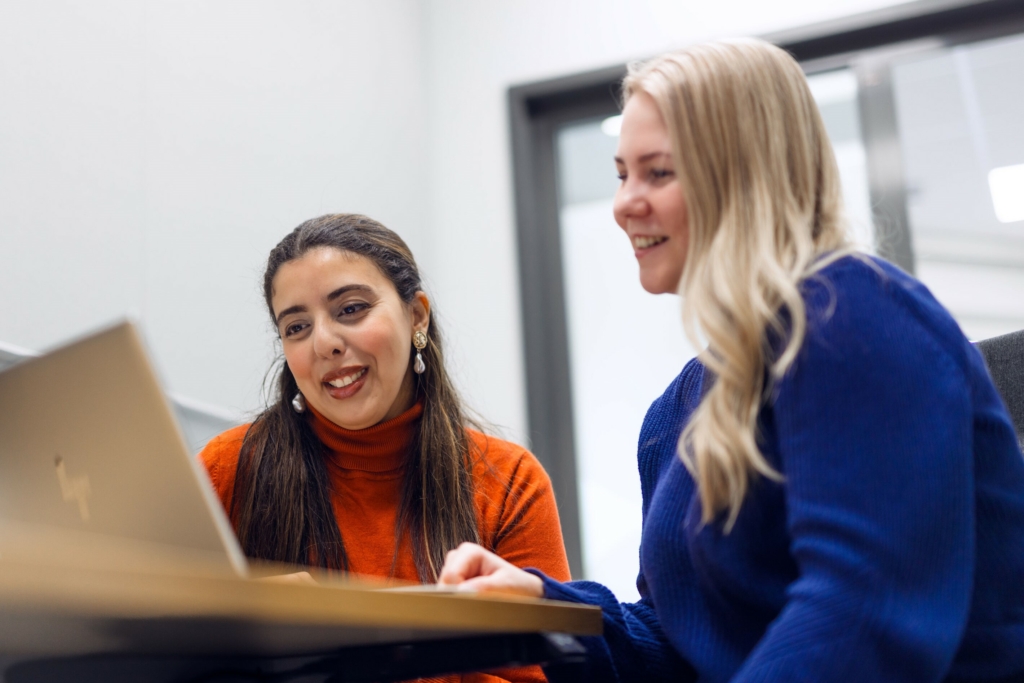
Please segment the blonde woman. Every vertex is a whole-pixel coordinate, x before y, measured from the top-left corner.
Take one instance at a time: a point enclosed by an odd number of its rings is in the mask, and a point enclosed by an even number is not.
[[[550,680],[851,681],[1024,681],[1024,462],[1007,414],[978,354],[922,284],[887,263],[851,252],[844,228],[836,166],[823,126],[800,68],[786,53],[759,40],[742,40],[695,46],[632,68],[625,81],[624,119],[616,161],[622,181],[615,200],[614,217],[632,241],[646,291],[682,293],[686,330],[708,344],[652,406],[641,431],[639,455],[644,517],[637,604],[619,604],[607,589],[591,582],[558,583],[538,571],[522,571],[471,543],[450,552],[439,582],[482,591],[503,591],[599,605],[605,610],[605,635],[588,641],[586,670],[547,671]]]

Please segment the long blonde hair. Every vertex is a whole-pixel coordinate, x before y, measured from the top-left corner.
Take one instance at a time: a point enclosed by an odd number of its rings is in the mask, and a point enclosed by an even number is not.
[[[624,83],[624,99],[642,90],[653,98],[669,130],[675,167],[682,184],[688,215],[688,253],[679,289],[683,299],[683,319],[687,337],[700,349],[698,330],[708,344],[699,357],[715,378],[680,437],[679,454],[697,483],[705,524],[726,511],[725,531],[731,530],[753,479],[760,475],[777,481],[782,479],[760,451],[756,417],[775,383],[794,362],[805,335],[808,320],[799,287],[802,280],[852,249],[846,232],[837,165],[818,109],[799,65],[783,50],[754,38],[696,45],[631,67]]]

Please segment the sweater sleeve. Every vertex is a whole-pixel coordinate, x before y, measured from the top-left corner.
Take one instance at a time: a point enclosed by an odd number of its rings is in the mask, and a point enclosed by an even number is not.
[[[245,424],[226,431],[210,440],[198,456],[199,461],[205,468],[213,486],[226,511],[230,514],[233,490],[240,450],[249,426]]]
[[[952,336],[960,336],[941,309],[924,310],[921,297],[911,298],[902,287],[913,286],[862,270],[858,278],[838,272],[832,287],[809,287],[808,311],[830,311],[830,315],[810,320],[808,334],[796,364],[778,386],[773,411],[785,484],[787,524],[800,576],[787,589],[787,603],[733,679],[734,683],[820,681],[938,682],[945,677],[965,628],[972,593],[974,532],[971,397]]]
[[[555,498],[549,477],[535,456],[520,446],[476,432],[470,434],[483,455],[476,465],[476,483],[479,488],[482,545],[518,567],[535,566],[563,581],[570,577]],[[461,683],[544,683],[547,679],[539,666],[499,669],[486,673],[463,674]]]
[[[546,598],[599,606],[603,610],[603,636],[579,638],[587,651],[586,664],[545,668],[551,683],[581,680],[614,683],[621,681],[692,681],[697,677],[691,666],[681,658],[666,637],[658,619],[653,600],[650,596],[641,566],[637,581],[641,601],[634,603],[620,603],[612,592],[600,584],[587,581],[561,583],[534,571],[544,582]],[[642,493],[643,518],[646,523],[650,502],[664,468],[676,457],[676,439],[689,416],[699,403],[702,389],[703,367],[693,359],[648,411],[639,437],[638,462]]]
[[[502,504],[491,509],[498,519],[486,520],[484,526],[493,529],[490,540],[490,549],[504,559],[519,567],[534,567],[559,580],[569,580],[570,576],[555,498],[549,477],[534,455],[523,448],[489,437],[491,452],[504,451],[499,463],[491,456],[492,465],[508,473],[496,478],[488,477],[493,499],[501,495]]]
[[[550,666],[544,669],[549,681],[554,683],[585,680],[595,683],[618,683],[622,681],[643,681],[652,683],[693,681],[696,677],[691,667],[682,660],[666,639],[658,621],[654,606],[643,588],[643,576],[638,579],[641,590],[641,600],[636,603],[620,603],[609,589],[598,583],[583,581],[563,583],[554,580],[535,570],[529,570],[544,580],[545,598],[598,606],[602,608],[604,632],[600,637],[579,637],[587,652],[586,661],[581,665]]]

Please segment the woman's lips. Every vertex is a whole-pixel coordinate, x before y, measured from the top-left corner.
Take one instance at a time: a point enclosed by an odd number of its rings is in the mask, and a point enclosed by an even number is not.
[[[338,399],[342,399],[350,397],[359,391],[365,384],[368,373],[368,368],[364,367],[356,372],[348,373],[340,377],[335,377],[328,381],[324,381],[323,385],[328,394],[333,398]]]
[[[646,253],[667,241],[669,237],[661,236],[655,236],[637,235],[630,238],[635,252],[638,257]]]

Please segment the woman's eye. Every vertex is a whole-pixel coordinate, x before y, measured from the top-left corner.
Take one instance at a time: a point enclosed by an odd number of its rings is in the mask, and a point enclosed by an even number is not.
[[[650,171],[652,178],[660,180],[674,175],[674,171],[667,169],[653,169]]]
[[[287,338],[301,332],[305,324],[297,323],[285,327],[284,334]]]
[[[340,313],[341,317],[354,315],[359,313],[368,308],[368,305],[364,303],[350,303],[352,304],[347,304],[341,308]]]
[[[620,182],[624,182],[627,178],[627,174],[625,173],[617,173],[616,176]]]

